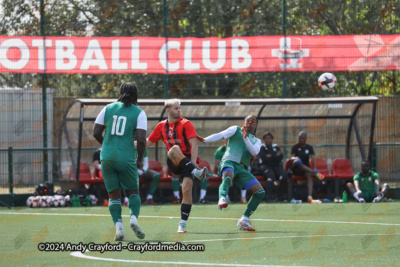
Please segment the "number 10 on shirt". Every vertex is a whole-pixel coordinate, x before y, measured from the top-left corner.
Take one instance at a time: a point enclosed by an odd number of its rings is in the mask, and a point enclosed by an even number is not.
[[[113,123],[112,128],[111,135],[115,135],[122,136],[124,133],[126,124],[126,120],[127,120],[125,116],[121,116],[113,115]]]

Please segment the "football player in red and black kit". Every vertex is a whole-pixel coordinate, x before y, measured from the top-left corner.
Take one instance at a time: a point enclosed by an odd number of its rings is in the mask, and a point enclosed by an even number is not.
[[[168,153],[167,165],[173,174],[180,177],[182,180],[182,191],[181,220],[178,229],[178,233],[186,233],[186,224],[191,210],[192,202],[192,198],[193,176],[202,181],[207,177],[208,171],[206,167],[200,170],[197,164],[198,164],[200,160],[198,156],[198,143],[196,130],[191,122],[181,116],[181,111],[180,100],[176,99],[170,99],[165,102],[165,106],[168,117],[166,120],[159,122],[148,138],[147,145],[150,146],[160,140],[162,140],[166,146]]]

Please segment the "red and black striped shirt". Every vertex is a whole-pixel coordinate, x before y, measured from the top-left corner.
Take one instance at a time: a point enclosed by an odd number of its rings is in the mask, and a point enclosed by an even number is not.
[[[175,145],[178,145],[183,153],[187,155],[191,154],[191,146],[189,140],[191,138],[196,138],[197,133],[192,123],[188,120],[182,117],[181,117],[174,123],[168,123],[168,119],[165,120],[158,123],[155,129],[153,130],[148,139],[154,143],[162,139],[168,151]]]

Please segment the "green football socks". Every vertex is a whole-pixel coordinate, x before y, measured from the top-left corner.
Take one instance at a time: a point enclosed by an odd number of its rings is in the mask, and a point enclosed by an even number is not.
[[[208,178],[204,179],[204,180],[200,182],[200,186],[202,190],[207,190],[208,184]]]
[[[157,188],[161,177],[159,173],[157,173],[153,175],[152,180],[149,186],[148,194],[150,195],[154,195],[155,192]],[[179,189],[179,184],[178,186],[178,191]]]
[[[224,197],[225,199],[228,194],[229,190],[229,188],[232,184],[232,178],[230,176],[226,176],[223,180],[219,188],[219,198]]]
[[[172,178],[171,180],[172,184],[172,188],[174,192],[179,192],[179,189],[180,183],[178,178]]]
[[[132,194],[129,198],[128,207],[129,205],[130,212],[130,216],[135,215],[137,219],[139,217],[141,202],[140,196],[136,194]]]
[[[245,218],[246,217],[250,217],[264,198],[265,197],[265,193],[264,189],[259,189],[259,190],[253,193],[247,205],[247,207],[244,213]]]
[[[122,222],[122,218],[121,214],[122,212],[121,203],[120,199],[114,198],[113,198],[109,200],[109,210],[114,224],[118,222]]]

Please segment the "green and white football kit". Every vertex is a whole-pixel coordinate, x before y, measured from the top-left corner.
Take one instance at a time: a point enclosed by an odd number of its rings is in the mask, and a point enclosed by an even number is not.
[[[229,139],[225,153],[221,160],[217,173],[219,176],[224,177],[219,189],[219,199],[218,208],[222,209],[227,207],[226,197],[230,186],[232,182],[241,188],[243,188],[249,191],[254,185],[259,184],[258,180],[248,171],[252,156],[255,156],[259,153],[261,145],[261,140],[257,138],[251,133],[247,131],[247,137],[243,139],[242,132],[242,128],[237,126],[233,126],[219,133],[210,136],[204,139],[207,142],[214,142],[223,139]],[[243,219],[239,220],[238,225],[240,229],[250,231],[254,231],[249,222],[248,219],[257,208],[259,204],[263,199],[265,195],[265,191],[260,184],[260,189],[252,193],[252,194],[242,218],[246,218],[245,223],[247,225],[239,225],[243,223]],[[233,178],[228,175],[224,176],[224,172],[229,171],[233,172]]]
[[[123,102],[116,102],[105,106],[96,118],[95,124],[105,125],[105,132],[100,155],[101,167],[103,178],[106,188],[109,193],[121,188],[124,190],[135,190],[139,189],[139,175],[136,161],[137,157],[137,153],[134,147],[134,139],[137,128],[147,131],[147,118],[145,112],[136,105],[125,106]],[[143,239],[145,234],[138,224],[137,220],[140,212],[141,200],[139,195],[135,193],[129,196],[128,204],[131,216],[130,221],[130,226],[133,230],[139,239]],[[124,230],[122,224],[122,215],[121,200],[118,198],[109,198],[109,210],[117,231],[115,241],[121,241],[124,237]]]

